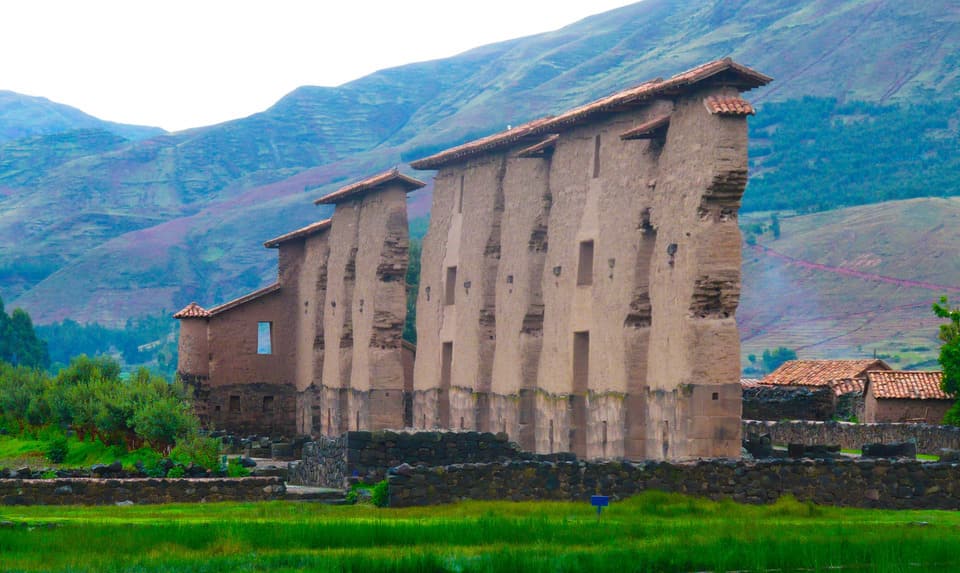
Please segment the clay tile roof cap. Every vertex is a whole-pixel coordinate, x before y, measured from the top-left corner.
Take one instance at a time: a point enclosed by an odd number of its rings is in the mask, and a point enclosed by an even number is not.
[[[710,113],[723,116],[739,116],[754,115],[755,111],[751,104],[741,97],[732,97],[710,96],[704,99],[704,104]]]
[[[871,390],[876,399],[925,399],[948,400],[952,398],[941,389],[942,372],[938,371],[869,371],[867,377]]]
[[[210,312],[201,307],[195,302],[191,302],[191,303],[173,315],[173,318],[177,319],[198,318],[207,318],[211,316]]]
[[[690,86],[712,79],[719,81],[743,91],[766,85],[772,78],[735,62],[730,57],[706,63],[676,75],[666,80],[658,78],[608,96],[558,115],[538,119],[511,129],[466,143],[410,163],[414,169],[435,169],[445,165],[463,161],[473,156],[518,144],[535,137],[559,132],[589,120],[596,115],[628,106],[645,104],[655,97],[671,96],[688,90]]]
[[[314,204],[335,204],[362,194],[390,184],[400,184],[408,192],[424,187],[426,183],[401,173],[395,168],[380,174],[375,175],[341,188],[334,192],[314,201]]]
[[[327,230],[331,224],[331,219],[326,219],[287,233],[267,241],[263,244],[265,248],[277,248],[282,243],[306,237]]]
[[[864,378],[868,370],[890,370],[889,366],[881,360],[867,359],[859,360],[791,360],[786,362],[774,371],[763,378],[762,383],[767,384],[807,386],[825,386],[836,380],[855,378]]]

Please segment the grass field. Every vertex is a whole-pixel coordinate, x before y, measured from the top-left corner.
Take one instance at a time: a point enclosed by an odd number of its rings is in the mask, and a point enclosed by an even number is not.
[[[538,572],[627,571],[944,571],[960,569],[960,515],[952,512],[854,510],[814,506],[787,499],[769,507],[741,506],[728,501],[719,503],[654,492],[611,505],[600,520],[586,503],[468,503],[428,508],[378,509],[368,506],[334,507],[290,502],[85,508],[77,507],[0,507],[0,571],[146,572],[295,571],[533,571]]]

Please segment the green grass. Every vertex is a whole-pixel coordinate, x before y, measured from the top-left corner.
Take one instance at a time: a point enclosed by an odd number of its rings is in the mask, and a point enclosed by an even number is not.
[[[960,567],[959,515],[953,512],[860,510],[821,507],[786,499],[770,506],[745,506],[652,492],[610,506],[600,520],[586,503],[541,502],[537,503],[475,502],[427,508],[379,509],[368,506],[335,507],[280,502],[86,508],[80,507],[21,507],[0,509],[0,518],[15,525],[0,529],[0,570],[93,572],[146,571],[218,572],[223,571],[616,571],[720,571],[809,570],[905,571],[956,570]]]
[[[125,448],[116,446],[107,446],[98,440],[81,442],[74,437],[68,438],[69,453],[63,464],[53,464],[46,459],[44,454],[50,437],[41,432],[37,434],[26,433],[14,436],[10,435],[0,436],[0,467],[15,467],[19,466],[68,468],[85,467],[99,463],[108,464],[118,460],[129,470],[138,461],[150,462],[159,459],[159,454],[148,448],[142,448],[128,453]]]

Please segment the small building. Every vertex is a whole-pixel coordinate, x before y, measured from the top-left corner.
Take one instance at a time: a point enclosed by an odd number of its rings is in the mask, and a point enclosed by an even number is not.
[[[953,406],[955,399],[946,394],[941,388],[942,371],[896,371],[868,371],[866,378],[864,417],[864,422],[906,422],[940,424],[947,411]]]

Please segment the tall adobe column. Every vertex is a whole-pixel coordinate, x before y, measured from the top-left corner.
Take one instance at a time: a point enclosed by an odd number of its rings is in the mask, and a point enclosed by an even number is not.
[[[210,313],[195,302],[191,303],[172,317],[180,321],[180,332],[178,342],[178,362],[177,373],[181,380],[192,389],[195,399],[195,408],[202,421],[207,421],[207,408],[206,397],[209,393],[209,377],[210,373],[209,362],[208,326]]]
[[[739,338],[735,318],[740,293],[741,237],[736,218],[747,179],[747,115],[754,113],[750,104],[740,98],[738,88],[719,85],[702,89],[679,98],[671,118],[663,154],[660,159],[652,222],[657,232],[651,271],[652,324],[648,373],[647,458],[738,457],[740,450],[740,425],[741,403]]]
[[[326,305],[323,316],[325,345],[323,366],[324,408],[339,409],[339,430],[399,428],[404,426],[404,378],[402,334],[406,313],[406,277],[409,243],[405,193],[423,187],[424,183],[399,173],[394,169],[343,188],[320,199],[317,203],[336,205],[329,237],[330,252],[328,260]]]

